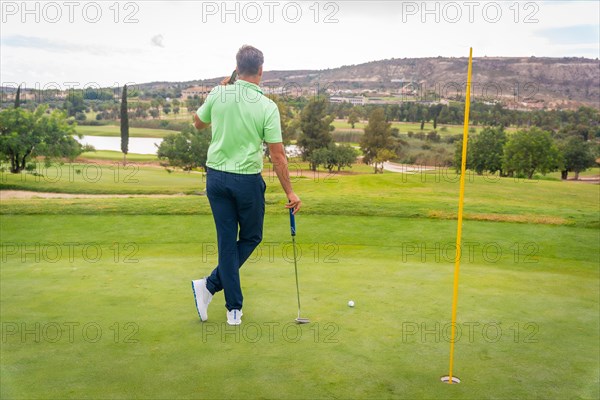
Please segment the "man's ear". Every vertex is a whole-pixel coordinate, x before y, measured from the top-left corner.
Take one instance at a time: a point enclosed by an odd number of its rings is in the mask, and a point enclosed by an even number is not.
[[[262,78],[263,72],[263,66],[261,65],[258,70],[258,76],[261,76]]]

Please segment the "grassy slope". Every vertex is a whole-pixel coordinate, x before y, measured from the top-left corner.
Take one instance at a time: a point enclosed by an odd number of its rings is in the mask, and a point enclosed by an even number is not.
[[[456,346],[455,372],[464,382],[452,387],[437,382],[448,366],[447,324],[450,318],[453,247],[456,225],[451,219],[456,211],[458,185],[454,174],[368,174],[301,177],[291,173],[306,205],[298,220],[299,263],[303,310],[313,323],[303,326],[287,325],[295,316],[295,290],[283,196],[274,178],[268,178],[267,209],[264,243],[241,273],[246,299],[244,325],[235,329],[226,327],[222,294],[216,296],[211,306],[209,324],[198,323],[188,280],[207,274],[216,262],[214,228],[206,197],[161,198],[1,200],[0,292],[2,309],[1,398],[10,398],[416,398],[598,398],[599,273],[598,186],[552,181],[493,180],[475,176],[467,182],[463,244],[469,246],[462,263],[458,320],[464,335]],[[43,182],[39,189],[87,193],[173,193],[204,189],[203,176],[142,167],[137,174],[138,183],[115,182],[110,168],[100,182]],[[8,329],[34,328],[40,322],[41,338],[37,344],[34,335],[8,334]],[[15,246],[33,250],[41,259],[15,252]],[[469,220],[478,218],[541,223],[488,222]],[[77,323],[71,342],[65,323]],[[53,342],[57,334],[53,322],[63,327],[61,339]],[[91,343],[98,326],[103,330],[98,342]],[[60,260],[49,262],[57,255],[55,244],[62,245]],[[350,298],[357,303],[353,310],[345,305]],[[66,243],[75,243],[73,258]],[[129,333],[137,343],[125,342]],[[93,325],[84,337],[83,326]]]
[[[291,174],[295,187],[306,203],[305,213],[327,215],[370,215],[411,217],[454,218],[457,204],[458,177],[451,169],[411,175],[388,173],[382,175],[364,174],[347,175],[331,174],[321,171],[314,175],[301,176],[298,169],[303,164],[291,164]],[[467,219],[531,222],[550,224],[578,224],[582,226],[598,226],[598,186],[594,185],[558,181],[526,180],[469,175],[466,192],[465,209]],[[201,193],[205,187],[204,175],[197,173],[178,172],[168,173],[164,169],[153,167],[140,167],[125,169],[120,164],[110,165],[83,164],[72,166],[65,165],[46,171],[47,178],[24,175],[3,174],[0,188],[78,193],[153,194]],[[206,200],[193,197],[166,199],[105,199],[100,204],[88,199],[5,201],[2,213],[92,213],[99,208],[111,213],[164,213],[168,214],[209,212]],[[271,204],[282,203],[284,198],[275,177],[267,176],[267,201]]]

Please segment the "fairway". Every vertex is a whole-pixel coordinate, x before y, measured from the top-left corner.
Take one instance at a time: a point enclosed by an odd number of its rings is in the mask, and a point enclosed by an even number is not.
[[[206,197],[1,200],[2,398],[298,398],[597,398],[599,365],[597,356],[599,300],[597,185],[548,181],[498,180],[470,175],[467,185],[458,320],[461,335],[455,347],[455,373],[463,382],[452,387],[438,382],[447,373],[457,184],[456,176],[437,174],[373,174],[300,176],[293,179],[306,204],[298,219],[299,269],[303,311],[311,324],[295,326],[296,302],[288,222],[283,206],[283,196],[272,177],[267,177],[267,210],[264,241],[241,271],[245,300],[243,325],[235,327],[226,326],[223,294],[216,295],[209,309],[209,322],[198,321],[189,281],[209,273],[217,261],[214,225]],[[203,189],[203,175],[167,172],[141,166],[135,191],[108,178],[103,182],[32,183],[27,189],[96,193],[177,193]]]

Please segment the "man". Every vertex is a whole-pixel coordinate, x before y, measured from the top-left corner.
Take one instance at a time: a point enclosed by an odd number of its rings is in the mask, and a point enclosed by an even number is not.
[[[236,58],[237,64],[236,69],[239,79],[233,84],[229,84],[229,77],[213,89],[194,117],[195,127],[200,130],[212,125],[212,138],[207,157],[207,194],[216,226],[218,246],[218,265],[207,278],[191,281],[199,317],[203,321],[207,320],[207,309],[214,293],[224,290],[227,312],[228,325],[241,325],[243,298],[238,271],[262,239],[265,204],[264,194],[266,185],[261,175],[263,164],[263,142],[267,143],[275,171],[288,200],[287,206],[295,213],[301,208],[301,200],[294,192],[290,181],[285,152],[283,146],[279,112],[275,103],[262,94],[259,85],[262,77],[264,57],[261,51],[251,46],[246,45],[239,49]]]

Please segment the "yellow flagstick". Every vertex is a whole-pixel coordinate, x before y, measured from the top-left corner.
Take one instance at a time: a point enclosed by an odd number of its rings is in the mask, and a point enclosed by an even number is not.
[[[456,242],[456,251],[454,275],[451,326],[450,352],[449,363],[449,376],[442,378],[443,382],[447,378],[447,383],[451,384],[461,382],[457,379],[453,381],[453,371],[454,349],[456,330],[456,321],[458,294],[458,286],[460,265],[461,253],[461,242],[463,214],[464,196],[466,168],[468,133],[469,122],[470,102],[472,75],[472,47],[470,49],[468,68],[468,75],[466,89],[466,96],[464,122],[463,139],[461,169],[459,197],[459,201]]]

